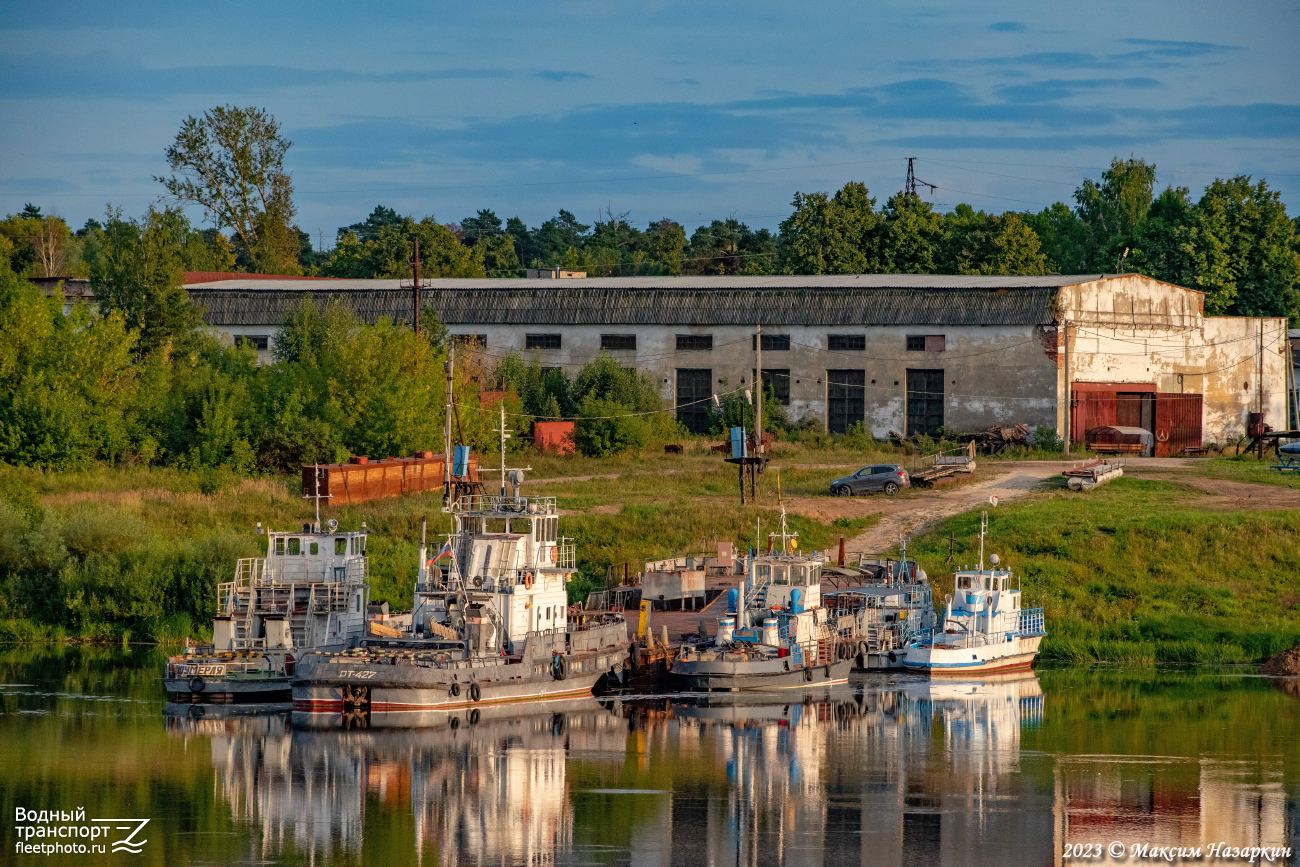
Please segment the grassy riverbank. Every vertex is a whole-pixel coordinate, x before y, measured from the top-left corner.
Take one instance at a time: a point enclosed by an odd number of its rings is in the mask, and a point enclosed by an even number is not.
[[[0,642],[117,641],[175,642],[187,635],[206,635],[215,612],[216,583],[230,579],[236,559],[263,554],[265,540],[253,533],[255,522],[281,529],[312,520],[313,504],[302,499],[296,477],[217,478],[169,469],[93,469],[58,474],[0,466]],[[539,459],[529,493],[560,497],[563,533],[576,539],[582,575],[571,588],[574,599],[603,584],[607,569],[630,562],[635,571],[642,561],[697,550],[719,538],[754,546],[759,518],[769,528],[777,517],[775,502],[742,509],[734,495],[734,476],[719,470],[719,460],[688,456],[668,464],[664,459]],[[437,494],[419,494],[322,511],[346,529],[368,526],[373,598],[403,611],[411,604],[422,518],[432,538],[449,528]],[[792,516],[791,523],[808,547],[824,547],[869,525],[870,519],[819,522]]]
[[[1084,495],[1060,489],[1034,499],[991,509],[986,552],[997,552],[1022,581],[1027,606],[1043,606],[1050,634],[1043,644],[1043,657],[1079,662],[1170,663],[1257,662],[1300,642],[1300,512],[1226,510],[1201,503],[1212,499],[1198,485],[1124,478]],[[955,545],[955,564],[974,563],[978,555],[978,510],[948,520],[914,542],[914,550],[938,587],[951,591],[950,545]]]
[[[1161,480],[1125,478],[1087,494],[1069,492],[1056,482],[1025,500],[992,509],[989,548],[1023,579],[1028,604],[1044,606],[1050,634],[1042,649],[1046,658],[1150,664],[1157,662],[1254,662],[1300,641],[1300,515],[1258,497],[1290,482],[1251,460],[1218,459],[1162,472]],[[171,641],[208,632],[218,581],[229,580],[236,558],[260,555],[264,539],[253,534],[255,522],[279,529],[311,521],[313,510],[292,476],[246,478],[164,469],[93,469],[55,474],[0,466],[0,641]],[[531,456],[528,493],[557,497],[564,512],[563,532],[577,540],[581,577],[572,587],[574,599],[603,584],[607,568],[621,576],[623,564],[708,548],[716,539],[750,547],[776,523],[775,471],[763,476],[759,507],[739,505],[734,470],[696,443],[680,456],[646,454],[604,459]],[[851,538],[881,518],[869,511],[886,500],[826,498],[829,479],[866,463],[906,458],[888,449],[810,448],[781,443],[776,462],[785,496],[800,499],[801,514],[789,517],[805,549],[832,547],[841,535]],[[372,598],[407,608],[414,580],[421,519],[428,518],[431,537],[446,530],[438,496],[426,493],[323,511],[346,528],[371,529]],[[911,547],[940,591],[950,590],[952,568],[977,559],[978,511],[949,518],[915,539]],[[1209,492],[1216,480],[1235,485],[1261,483],[1249,507]],[[887,503],[891,509],[928,509],[937,492],[910,491]],[[960,485],[975,484],[998,473],[998,461],[982,461],[979,471]]]

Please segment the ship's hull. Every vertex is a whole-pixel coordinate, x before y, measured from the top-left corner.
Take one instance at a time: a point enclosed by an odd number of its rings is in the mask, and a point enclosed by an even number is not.
[[[967,647],[954,647],[941,644],[922,644],[908,647],[902,666],[908,671],[935,676],[962,676],[974,673],[986,674],[1029,670],[1038,652],[1041,636],[1014,638],[1012,641]]]
[[[853,663],[851,658],[809,667],[788,665],[789,657],[754,660],[698,659],[676,660],[668,674],[668,685],[675,689],[700,692],[799,689],[846,682]]]
[[[252,679],[247,680],[221,677],[202,677],[202,689],[193,690],[195,678],[164,678],[163,683],[171,701],[183,703],[208,703],[225,704],[289,702],[291,698],[291,676],[284,676]]]
[[[291,689],[294,713],[330,715],[360,711],[371,715],[453,711],[487,706],[578,697],[590,694],[594,685],[612,669],[621,669],[627,654],[627,644],[606,646],[596,652],[564,655],[563,677],[557,677],[553,657],[528,657],[511,661],[487,660],[480,662],[461,661],[445,665],[396,664],[380,659],[367,660],[312,654],[300,661]]]

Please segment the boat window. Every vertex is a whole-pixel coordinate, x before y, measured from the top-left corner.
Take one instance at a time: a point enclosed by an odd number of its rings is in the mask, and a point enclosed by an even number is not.
[[[527,535],[531,533],[532,527],[532,520],[525,517],[523,518],[514,518],[509,520],[508,525],[508,532],[523,535]]]
[[[296,538],[290,538],[288,541],[288,555],[293,556],[300,554],[301,550],[301,546],[300,539]]]
[[[786,568],[783,566],[774,566],[772,571],[774,584],[787,584],[787,579]]]
[[[1012,608],[1015,609],[1019,608],[1019,598],[1014,596],[1012,598]]]
[[[811,574],[810,579],[810,584],[815,585],[819,585],[821,581],[820,574],[821,567],[819,563],[812,566],[810,570]]]
[[[558,534],[558,517],[551,517],[547,519],[548,529],[546,541],[556,541]]]
[[[959,577],[957,580],[957,587],[960,589],[970,589],[970,577]]]
[[[507,532],[507,524],[506,519],[502,518],[486,519],[486,533],[502,534]]]
[[[755,567],[755,576],[759,579],[764,580],[770,577],[771,571],[771,567],[767,564],[757,564]]]
[[[791,567],[791,584],[797,586],[805,586],[807,570],[804,566],[796,565]]]
[[[275,539],[275,552],[277,556],[283,556],[285,552],[285,542],[284,538],[280,537]]]
[[[314,556],[319,554],[319,544],[316,542],[312,542],[310,545],[310,554]]]
[[[339,537],[335,539],[335,555],[338,556],[346,555],[348,546],[346,537]]]

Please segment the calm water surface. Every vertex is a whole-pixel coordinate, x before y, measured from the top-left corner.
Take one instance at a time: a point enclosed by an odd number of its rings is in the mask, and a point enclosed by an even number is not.
[[[804,695],[749,695],[704,701],[676,695],[632,700],[589,699],[441,718],[429,727],[404,728],[372,719],[366,727],[343,728],[339,719],[307,721],[288,715],[167,714],[159,681],[163,652],[71,649],[0,651],[0,806],[5,836],[0,863],[35,864],[417,864],[1006,865],[1059,863],[1068,844],[1279,845],[1300,848],[1300,697],[1249,673],[1096,669],[1048,670],[1008,679],[934,683],[905,676],[864,677],[845,686]],[[147,818],[141,855],[16,855],[14,815],[16,809],[85,810],[88,818]]]

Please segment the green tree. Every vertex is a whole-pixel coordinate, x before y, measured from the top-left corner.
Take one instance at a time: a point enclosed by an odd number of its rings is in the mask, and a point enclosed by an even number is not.
[[[881,217],[875,210],[875,201],[863,183],[849,182],[831,198],[826,193],[796,194],[792,203],[795,211],[780,226],[783,269],[791,273],[804,274],[846,274],[875,272],[881,270],[882,261],[879,252]]]
[[[916,196],[900,192],[890,197],[885,206],[880,255],[881,271],[888,273],[934,273],[937,269],[945,239],[943,218],[933,210],[933,206]]]
[[[83,304],[76,305],[69,316],[62,313],[62,299],[44,297],[34,286],[14,275],[7,262],[0,257],[0,333],[6,338],[0,342],[0,462],[60,469],[85,464],[98,459],[113,459],[127,452],[131,445],[128,417],[133,412],[138,371],[132,363],[136,333],[126,328],[118,313],[101,316]]]
[[[1132,246],[1135,232],[1152,205],[1156,166],[1138,158],[1123,160],[1112,158],[1111,167],[1103,172],[1100,184],[1086,178],[1075,194],[1079,218],[1089,231],[1089,245],[1086,266],[1091,271],[1109,273],[1115,269],[1124,248]]]
[[[158,351],[174,340],[188,337],[198,324],[198,316],[183,288],[183,273],[188,263],[186,253],[188,244],[194,249],[203,249],[202,238],[195,240],[188,222],[179,210],[170,207],[160,211],[151,206],[143,218],[136,220],[125,218],[119,208],[108,210],[101,243],[90,273],[91,286],[103,314],[118,310],[128,326],[141,334],[137,349],[146,355]]]
[[[684,228],[678,223],[666,217],[651,224],[645,233],[646,249],[649,259],[660,267],[664,273],[671,275],[679,275],[683,272],[684,260],[683,253],[687,244]]]
[[[279,122],[262,108],[225,106],[206,111],[201,118],[187,117],[165,155],[173,176],[156,178],[176,202],[198,204],[217,228],[230,228],[235,232],[236,247],[259,273],[298,274],[299,237],[292,223],[295,213],[292,179],[284,167],[284,158],[292,143],[281,136]]]
[[[1245,175],[1212,182],[1194,209],[1188,226],[1178,234],[1186,260],[1184,285],[1206,292],[1206,312],[1236,315],[1297,317],[1300,313],[1300,256],[1296,255],[1296,231],[1277,192],[1269,189],[1265,180],[1254,183]]]
[[[943,270],[950,273],[996,275],[1040,275],[1047,272],[1047,260],[1041,249],[1039,238],[1020,216],[1012,212],[992,216],[973,211],[968,205],[959,205],[946,221],[945,260]]]
[[[1060,274],[1081,274],[1087,271],[1090,237],[1088,229],[1073,210],[1063,203],[1058,202],[1036,214],[1026,212],[1020,216],[1035,233],[1039,239],[1048,270]]]
[[[399,278],[410,276],[415,240],[419,239],[422,277],[485,277],[483,261],[469,248],[464,246],[450,230],[430,216],[418,222],[407,216],[397,221],[384,223],[373,236],[364,241],[347,231],[341,235],[332,254],[320,267],[320,276],[343,277],[356,279]]]

